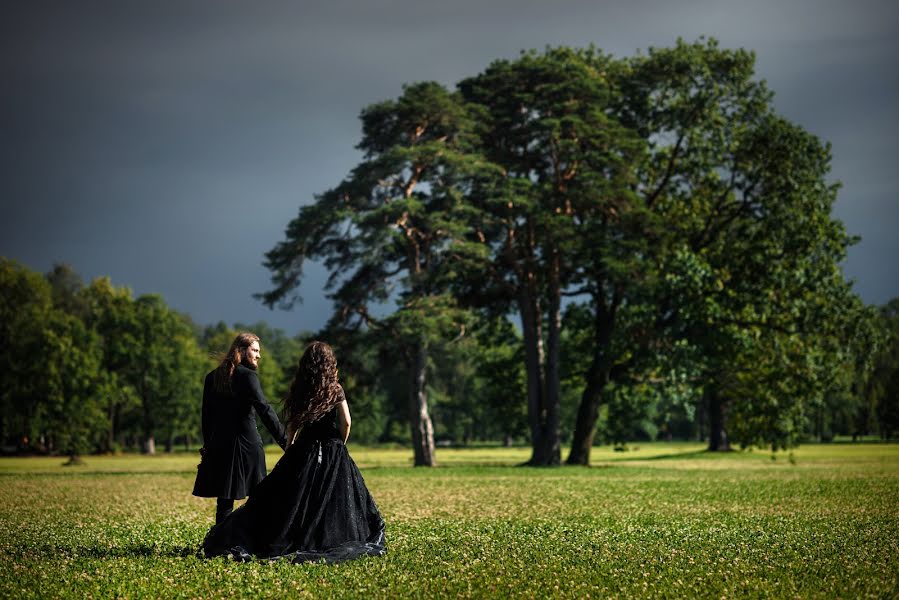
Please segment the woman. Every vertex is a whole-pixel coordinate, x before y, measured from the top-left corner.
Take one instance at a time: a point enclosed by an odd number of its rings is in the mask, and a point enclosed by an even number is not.
[[[312,342],[303,353],[285,401],[284,418],[287,428],[288,448],[271,473],[256,486],[247,502],[210,530],[203,543],[204,556],[229,555],[242,561],[255,557],[290,557],[296,562],[323,559],[331,563],[366,555],[382,555],[385,551],[384,521],[345,445],[351,427],[351,418],[342,387],[338,383],[336,359],[330,346],[322,342]]]

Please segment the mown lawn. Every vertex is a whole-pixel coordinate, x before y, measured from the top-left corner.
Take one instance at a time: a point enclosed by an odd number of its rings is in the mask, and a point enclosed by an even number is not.
[[[260,562],[240,564],[221,559],[200,560],[193,554],[212,521],[213,501],[191,497],[196,455],[87,457],[85,467],[63,467],[61,458],[1,458],[0,468],[0,598],[87,597],[494,597],[784,597],[899,598],[899,445],[859,444],[810,445],[775,460],[766,452],[709,455],[697,444],[641,444],[624,453],[597,447],[592,468],[533,469],[513,466],[528,457],[527,448],[440,449],[436,470],[412,469],[410,451],[350,447],[388,524],[388,555],[334,566]],[[270,467],[279,457],[273,450],[268,455]]]

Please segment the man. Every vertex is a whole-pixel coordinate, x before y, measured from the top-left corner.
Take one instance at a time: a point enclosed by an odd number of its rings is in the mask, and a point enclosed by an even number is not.
[[[245,498],[266,473],[265,457],[261,438],[257,430],[255,417],[257,413],[278,444],[285,449],[287,443],[284,429],[264,395],[256,371],[261,355],[258,335],[241,332],[234,340],[227,354],[218,367],[205,377],[202,407],[202,431],[204,446],[201,450],[201,459],[193,492],[198,497],[217,497],[216,524],[233,511],[234,500]]]

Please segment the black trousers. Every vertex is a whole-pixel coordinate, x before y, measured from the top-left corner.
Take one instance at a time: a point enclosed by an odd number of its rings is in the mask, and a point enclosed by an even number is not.
[[[234,503],[234,499],[218,498],[217,501],[216,508],[215,523],[218,524],[223,520],[233,511]]]

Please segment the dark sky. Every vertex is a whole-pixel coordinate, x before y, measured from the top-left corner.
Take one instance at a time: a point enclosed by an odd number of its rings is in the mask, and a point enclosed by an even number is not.
[[[139,293],[155,292],[200,323],[266,320],[290,333],[322,326],[330,309],[321,292],[323,270],[311,267],[301,291],[305,301],[291,312],[267,310],[251,294],[269,289],[269,272],[262,266],[263,254],[282,238],[286,224],[315,194],[335,185],[358,162],[359,111],[369,103],[398,96],[404,83],[434,79],[449,86],[484,69],[494,59],[515,57],[520,50],[555,45],[596,46],[619,56],[704,35],[717,38],[723,46],[756,50],[758,76],[767,80],[780,113],[833,145],[833,178],[844,184],[834,213],[863,241],[851,249],[844,270],[866,302],[880,304],[899,294],[899,53],[899,2],[870,0],[684,1],[530,1],[526,0],[255,2],[133,0],[126,2],[1,0],[0,9],[0,254],[44,272],[55,262],[68,262],[87,279],[104,274]]]

